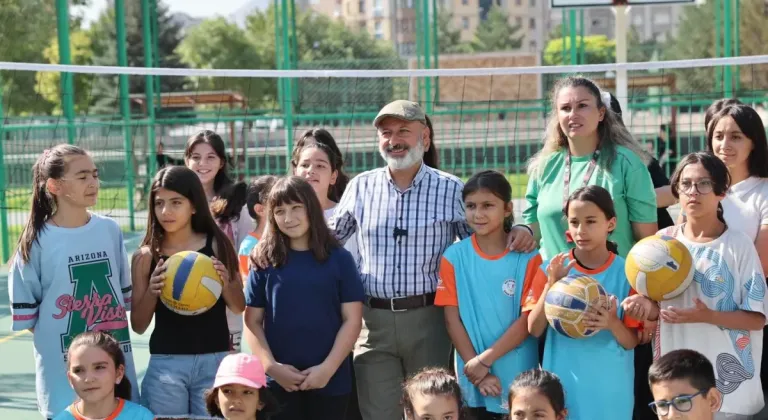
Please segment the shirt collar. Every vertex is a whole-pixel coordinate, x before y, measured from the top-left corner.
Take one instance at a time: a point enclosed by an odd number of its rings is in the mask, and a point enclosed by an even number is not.
[[[416,175],[413,180],[409,186],[406,190],[407,190],[416,186],[428,175],[430,170],[428,166],[422,162],[419,169]],[[388,166],[385,169],[386,176],[389,183],[391,185],[397,189],[397,187],[392,177],[391,172]]]

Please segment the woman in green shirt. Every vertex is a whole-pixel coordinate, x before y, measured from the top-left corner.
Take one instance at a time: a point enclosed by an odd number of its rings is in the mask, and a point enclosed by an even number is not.
[[[528,167],[529,179],[526,196],[529,206],[523,213],[524,220],[539,240],[542,255],[546,260],[575,246],[566,239],[567,224],[562,212],[564,202],[573,191],[586,185],[598,185],[608,190],[614,199],[617,216],[617,226],[609,238],[618,245],[619,255],[625,256],[637,240],[657,233],[656,195],[646,165],[650,158],[606,105],[610,100],[609,94],[601,91],[593,81],[580,77],[569,77],[560,80],[555,86],[552,96],[552,113],[549,119],[543,147],[530,161]]]

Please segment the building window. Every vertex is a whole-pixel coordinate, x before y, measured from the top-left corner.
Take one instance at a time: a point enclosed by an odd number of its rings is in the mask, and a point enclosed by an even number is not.
[[[469,0],[462,0],[461,3],[461,4],[467,6],[465,5],[469,5]]]
[[[365,12],[365,0],[359,0],[359,12],[360,14],[364,14]]]
[[[520,6],[522,5],[522,0],[515,0],[515,5]]]
[[[531,52],[535,52],[537,47],[537,45],[535,40],[531,40],[529,43],[529,51]]]
[[[535,18],[530,18],[529,21],[529,28],[531,29],[535,29],[536,25],[536,21]]]
[[[381,21],[376,21],[375,24],[375,39],[380,40],[384,39],[383,26]]]
[[[529,0],[529,3],[530,7],[535,7],[536,5],[536,0]]]
[[[462,17],[462,28],[465,30],[469,30],[470,23],[468,18],[466,17]]]
[[[359,28],[361,31],[365,31],[367,29],[367,25],[366,21],[360,21],[359,24]]]
[[[522,27],[522,17],[518,16],[516,16],[515,19],[515,25],[521,27]]]

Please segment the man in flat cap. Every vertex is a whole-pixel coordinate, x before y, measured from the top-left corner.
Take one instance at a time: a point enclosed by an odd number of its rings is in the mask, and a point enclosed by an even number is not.
[[[348,185],[329,224],[341,242],[356,234],[359,247],[359,268],[366,295],[361,334],[355,346],[354,361],[360,410],[364,420],[400,420],[403,413],[400,403],[402,382],[408,376],[427,366],[448,366],[451,344],[445,327],[443,309],[434,305],[440,261],[443,253],[449,245],[470,235],[462,200],[463,182],[457,177],[425,165],[425,155],[432,147],[426,115],[418,103],[399,99],[382,108],[373,123],[377,131],[380,153],[387,165],[358,175]],[[525,228],[515,228],[523,240],[528,233]]]

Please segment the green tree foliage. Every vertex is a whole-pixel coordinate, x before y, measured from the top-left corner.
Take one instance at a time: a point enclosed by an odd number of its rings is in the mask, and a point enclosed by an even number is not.
[[[718,7],[720,2],[709,1],[703,4],[685,7],[677,31],[677,36],[669,40],[663,51],[662,59],[669,60],[716,57],[715,36],[715,13],[723,14]],[[768,7],[764,0],[740,0],[740,55],[758,55],[768,53]],[[713,94],[721,97],[723,92],[715,92],[717,70],[711,68],[703,68],[676,70],[678,91],[689,94]],[[741,81],[741,87],[744,91],[768,89],[768,66],[762,65],[734,67],[734,78],[738,75]]]
[[[43,98],[54,106],[54,112],[61,112],[61,72],[37,72],[36,77],[35,91]],[[72,63],[78,65],[91,65],[93,61],[93,52],[91,46],[91,40],[87,32],[80,30],[76,30],[70,33],[70,47]],[[94,75],[86,74],[74,74],[75,109],[78,114],[87,112],[91,104],[90,91]],[[56,64],[60,63],[58,40],[55,36],[43,51],[44,58],[51,64]]]
[[[108,8],[92,26],[89,32],[92,41],[94,65],[117,65],[117,41],[114,9]],[[182,37],[181,28],[175,23],[162,1],[158,1],[158,49],[159,67],[174,68],[185,68],[176,52]],[[125,1],[128,67],[145,67],[141,7],[140,1]],[[92,90],[93,103],[91,113],[113,114],[118,112],[118,76],[99,76],[94,78]],[[162,92],[180,92],[186,89],[188,82],[184,77],[160,77],[160,88]],[[145,89],[145,76],[132,76],[129,78],[130,94],[143,93]]]
[[[447,11],[443,13],[439,13],[437,22],[438,28],[438,42],[439,52],[442,54],[447,54],[472,53],[472,45],[469,43],[461,41],[461,30],[455,28],[453,24],[454,18],[452,14]]]
[[[472,45],[474,51],[479,52],[488,52],[518,49],[522,46],[523,35],[517,36],[520,26],[511,24],[507,13],[501,8],[494,4],[489,11],[485,20],[481,21],[476,30]]]
[[[584,48],[585,64],[597,64],[615,62],[615,40],[609,40],[605,35],[592,35],[594,36],[577,37],[576,42],[577,52],[583,46]],[[544,63],[547,65],[557,65],[570,64],[570,58],[571,40],[569,36],[564,39],[558,38],[550,39],[544,51]],[[565,64],[563,61],[563,45],[565,45]]]
[[[50,41],[56,34],[56,15],[54,2],[43,0],[5,0],[0,3],[0,55],[4,61],[42,63],[47,62],[43,54]],[[47,113],[53,108],[52,104],[40,96],[35,90],[36,82],[36,73],[29,71],[1,71],[0,75],[2,79],[3,112],[7,115],[38,114]]]
[[[179,46],[177,51],[182,62],[191,68],[206,69],[255,69],[266,68],[266,65],[274,63],[274,57],[270,60],[260,53],[256,46],[251,40],[245,30],[220,17],[203,21],[188,32]],[[264,99],[274,95],[274,81],[270,79],[258,78],[218,78],[205,77],[195,78],[191,81],[195,90],[230,90],[238,92],[248,98],[250,106],[258,106]]]

